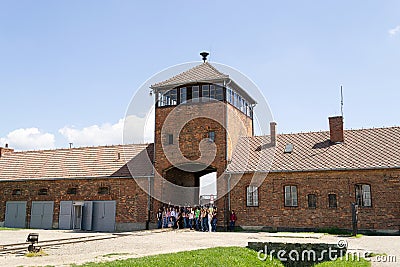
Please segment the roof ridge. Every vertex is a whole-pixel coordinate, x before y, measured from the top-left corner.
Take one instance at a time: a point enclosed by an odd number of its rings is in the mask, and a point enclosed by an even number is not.
[[[75,150],[81,150],[91,148],[102,148],[119,147],[138,146],[147,146],[154,143],[148,143],[138,144],[133,143],[129,144],[125,144],[107,145],[90,146],[86,146],[67,148],[61,148],[47,149],[31,150],[15,151],[12,153],[11,154],[21,153],[25,153],[42,152],[50,152],[68,150],[66,151]]]

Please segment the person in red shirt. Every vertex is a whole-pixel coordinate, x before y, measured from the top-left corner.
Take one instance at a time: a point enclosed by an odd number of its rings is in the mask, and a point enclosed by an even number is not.
[[[229,229],[230,231],[234,231],[235,227],[235,223],[237,219],[237,217],[234,210],[232,210],[230,216],[230,222]]]

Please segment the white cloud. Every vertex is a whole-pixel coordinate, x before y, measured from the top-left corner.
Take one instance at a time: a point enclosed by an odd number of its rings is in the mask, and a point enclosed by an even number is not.
[[[114,124],[107,123],[100,125],[94,125],[78,129],[74,127],[65,126],[59,130],[59,133],[66,138],[68,142],[73,143],[74,147],[83,146],[110,145],[115,144],[140,143],[148,142],[152,142],[154,125],[154,119],[150,119],[151,116],[142,118],[137,116],[132,115],[120,120]],[[147,129],[144,131],[144,126]]]
[[[395,28],[391,29],[388,31],[391,36],[393,36],[397,35],[400,31],[400,25],[397,25]]]
[[[6,137],[0,139],[1,145],[8,144],[10,148],[17,150],[33,150],[46,149],[50,149],[55,147],[55,136],[50,133],[43,133],[37,128],[21,128],[8,133]]]

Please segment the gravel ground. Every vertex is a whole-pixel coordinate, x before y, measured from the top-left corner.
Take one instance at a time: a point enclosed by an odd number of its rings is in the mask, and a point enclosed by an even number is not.
[[[17,254],[0,255],[0,266],[43,266],[47,265],[60,266],[68,266],[73,263],[80,264],[87,262],[96,262],[137,257],[189,250],[222,246],[246,246],[248,241],[257,241],[311,243],[336,243],[340,240],[346,240],[351,251],[364,252],[385,253],[396,258],[399,263],[383,263],[374,262],[372,266],[400,266],[400,236],[379,237],[365,236],[358,238],[352,238],[312,233],[249,233],[241,232],[231,233],[225,232],[205,233],[186,230],[172,231],[163,231],[155,230],[124,233],[119,233],[117,238],[71,244],[59,245],[44,249],[48,256],[28,258],[23,253]],[[92,233],[52,230],[20,230],[16,231],[0,231],[1,245],[24,242],[29,232],[39,232],[39,241],[74,237],[93,236],[116,236],[109,233]],[[374,257],[372,261],[378,261]]]

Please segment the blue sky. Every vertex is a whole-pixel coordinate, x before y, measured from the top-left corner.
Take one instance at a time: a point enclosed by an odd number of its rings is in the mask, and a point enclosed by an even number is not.
[[[164,68],[184,62],[200,60],[199,51],[206,50],[211,52],[210,60],[232,66],[248,76],[258,85],[268,100],[280,133],[328,130],[328,116],[340,114],[340,84],[344,89],[345,128],[366,128],[399,125],[400,74],[400,1],[251,1],[112,1],[11,1],[0,1],[0,70],[1,114],[0,141],[18,149],[30,149],[67,147],[70,141],[77,145],[99,145],[120,143],[121,120],[134,93],[148,78]]]

